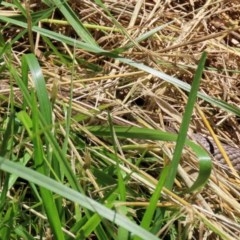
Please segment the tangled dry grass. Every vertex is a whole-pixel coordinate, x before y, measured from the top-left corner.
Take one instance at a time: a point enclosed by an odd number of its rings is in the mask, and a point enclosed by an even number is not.
[[[235,106],[240,106],[239,84],[240,58],[239,48],[240,44],[240,4],[238,0],[233,1],[203,0],[199,1],[191,0],[166,1],[154,0],[144,0],[121,1],[107,0],[103,2],[111,15],[99,8],[93,1],[84,0],[68,2],[83,23],[89,24],[88,28],[91,34],[101,47],[107,50],[119,49],[124,48],[127,44],[134,43],[133,47],[123,52],[123,56],[147,65],[191,84],[199,59],[204,50],[208,54],[206,66],[201,84],[201,91],[212,97],[223,100]],[[177,128],[181,122],[188,93],[168,83],[145,72],[137,70],[114,59],[94,54],[78,49],[71,49],[66,45],[58,42],[54,43],[59,52],[68,58],[74,57],[79,60],[76,69],[63,65],[57,56],[53,54],[48,55],[48,50],[39,37],[35,36],[35,52],[41,63],[44,74],[48,80],[47,84],[51,95],[53,85],[57,84],[58,88],[54,110],[58,120],[64,120],[64,114],[62,108],[63,103],[68,104],[70,95],[70,87],[72,83],[72,99],[73,119],[82,114],[89,116],[83,122],[84,126],[105,124],[108,120],[107,110],[110,110],[113,123],[119,125],[128,125],[143,126],[156,129],[165,129],[165,125]],[[183,216],[182,223],[177,216],[179,227],[184,227],[187,234],[187,239],[220,239],[216,232],[221,231],[225,233],[225,239],[240,239],[239,221],[240,215],[240,179],[232,174],[228,174],[220,169],[216,169],[204,191],[195,195],[165,196],[165,202],[180,207],[179,215]],[[197,103],[220,138],[229,144],[240,146],[240,139],[239,118],[200,99]],[[55,18],[62,21],[60,12],[55,11],[52,17],[52,22],[41,22],[41,26],[74,38],[75,33],[71,26],[63,22],[54,22]],[[181,188],[184,184],[184,179],[189,177],[188,168],[194,168],[194,157],[188,154],[185,158],[186,162],[179,171],[179,178],[176,182],[177,188]],[[18,67],[21,55],[29,51],[29,39],[24,38],[19,40],[13,50],[13,58]],[[148,39],[138,43],[133,40],[144,33],[168,22],[172,22]],[[208,134],[201,118],[196,110],[192,122],[192,130]],[[157,178],[162,162],[143,166],[145,173]],[[1,88],[0,92],[5,94],[9,89],[6,71],[2,77],[5,81],[1,80]],[[3,32],[5,40],[12,39],[15,33],[14,31]],[[32,11],[43,7],[36,1],[30,6]],[[214,233],[208,228],[211,221],[217,229]],[[166,231],[167,226],[159,231],[160,236]],[[95,140],[88,136],[91,142],[95,145]],[[136,202],[148,200],[139,198]],[[195,210],[199,211],[199,215],[195,216]],[[116,21],[114,27],[112,15]],[[160,153],[152,151],[156,156]],[[131,184],[136,185],[136,181]]]

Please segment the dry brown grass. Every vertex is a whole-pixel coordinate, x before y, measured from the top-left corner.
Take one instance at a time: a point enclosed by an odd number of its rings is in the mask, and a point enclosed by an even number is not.
[[[144,0],[120,1],[108,0],[104,1],[106,6],[117,21],[122,27],[117,26],[113,29],[112,19],[97,6],[93,1],[83,0],[81,1],[70,1],[70,5],[83,22],[112,28],[112,30],[103,31],[93,28],[89,30],[100,46],[107,50],[123,47],[141,34],[165,23],[172,21],[174,22],[151,37],[124,52],[123,56],[145,64],[177,78],[191,84],[201,53],[205,50],[208,54],[206,66],[201,84],[201,91],[211,96],[225,101],[236,106],[240,105],[239,87],[240,55],[240,27],[239,23],[240,11],[240,1],[206,1],[182,0],[176,1]],[[69,56],[74,55],[102,68],[100,72],[93,72],[80,63],[73,73],[70,68],[64,67],[54,55],[40,57],[47,51],[41,41],[35,41],[36,50],[42,65],[44,74],[48,80],[48,86],[50,92],[54,80],[58,79],[59,89],[55,105],[55,112],[58,119],[63,119],[62,104],[68,102],[71,79],[73,79],[73,95],[72,108],[75,116],[81,113],[91,116],[88,120],[84,121],[84,125],[103,124],[107,122],[106,109],[110,110],[114,123],[120,125],[130,125],[145,126],[156,129],[163,129],[166,125],[179,126],[186,103],[186,93],[179,89],[147,73],[134,69],[115,60],[89,53],[78,49],[74,50],[61,43],[56,43],[58,50]],[[240,215],[240,178],[217,169],[213,172],[210,182],[203,191],[196,195],[181,195],[180,199],[174,195],[165,197],[165,202],[177,204],[185,221],[179,224],[187,229],[189,239],[221,239],[208,229],[208,221],[225,234],[225,239],[240,239],[239,219]],[[217,134],[228,143],[236,146],[240,145],[239,118],[228,113],[199,99],[198,104]],[[18,67],[19,58],[23,53],[28,51],[28,39],[20,39],[14,50],[14,58]],[[75,32],[67,25],[58,25],[43,23],[44,26],[72,37]],[[207,133],[202,120],[196,111],[192,121],[192,130],[199,132]],[[189,176],[186,172],[189,164],[193,169],[191,156],[185,160],[189,161],[180,172],[178,187],[182,186],[183,178]],[[159,164],[145,167],[146,174],[158,175]],[[12,32],[5,35],[6,40],[12,37]],[[55,12],[53,19],[60,18],[59,13]],[[4,87],[0,92],[5,93],[9,87]],[[32,5],[33,10],[40,6]],[[161,233],[167,229],[161,229]]]

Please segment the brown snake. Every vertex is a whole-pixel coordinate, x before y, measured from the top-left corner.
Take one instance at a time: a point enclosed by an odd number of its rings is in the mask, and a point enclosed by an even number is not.
[[[194,140],[204,147],[213,157],[216,162],[221,164],[225,164],[226,166],[226,163],[222,155],[215,142],[200,134],[196,133],[192,135],[193,140]],[[222,142],[222,145],[230,160],[233,166],[236,170],[236,171],[240,172],[240,149],[236,147],[231,146],[227,144],[223,144]]]

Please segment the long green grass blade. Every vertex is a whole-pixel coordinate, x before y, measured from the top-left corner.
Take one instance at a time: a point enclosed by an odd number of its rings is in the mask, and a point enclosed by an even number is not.
[[[191,89],[183,117],[179,132],[175,150],[173,156],[173,158],[170,164],[169,175],[165,185],[167,189],[172,189],[177,172],[178,166],[181,159],[182,151],[184,147],[187,135],[188,129],[191,119],[192,114],[197,97],[197,93],[199,88],[203,70],[204,68],[206,57],[206,53],[203,53],[198,65],[198,68],[195,74]],[[202,179],[202,181],[198,180],[200,184],[197,188],[202,186],[202,182],[206,182],[207,179]],[[200,178],[204,175],[199,174],[199,178]],[[196,187],[196,181],[195,183],[194,187],[195,185]]]
[[[124,58],[116,57],[119,61],[134,67],[140,70],[142,70],[153,75],[158,77],[188,92],[190,91],[191,87],[190,85],[180,80],[165,73],[156,70],[141,63],[134,62],[133,60],[128,59]],[[215,98],[209,97],[208,95],[201,92],[198,92],[198,97],[212,104],[213,105],[220,107],[220,108],[237,115],[238,116],[240,116],[240,109],[237,107],[229,104],[221,100],[219,100]]]
[[[56,40],[60,42],[63,42],[70,45],[74,47],[80,48],[90,52],[101,53],[106,53],[109,51],[106,51],[99,47],[98,46],[83,42],[63,35],[37,26],[33,26],[32,29],[32,31],[38,33],[42,35]],[[6,23],[10,23],[23,28],[27,29],[27,23],[22,22],[15,19],[3,16],[1,16],[0,21],[1,22],[2,21]]]

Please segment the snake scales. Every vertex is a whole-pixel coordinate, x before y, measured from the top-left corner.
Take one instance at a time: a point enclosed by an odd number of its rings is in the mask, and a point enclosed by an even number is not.
[[[216,163],[226,166],[226,162],[220,151],[215,142],[202,134],[198,133],[193,133],[192,135],[191,133],[191,138],[199,144],[212,155]],[[221,143],[231,162],[236,171],[240,173],[240,148],[234,147],[230,145],[223,143]],[[166,129],[170,132],[176,133],[176,130],[173,128],[168,126]]]
[[[222,164],[226,164],[224,159],[220,151],[214,141],[209,139],[201,134],[196,133],[192,135],[193,140],[194,140],[204,147],[213,157],[216,162]],[[240,148],[234,147],[227,144],[223,144],[222,142],[222,145],[229,158],[230,159],[233,166],[236,170],[236,171],[240,172]]]

